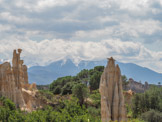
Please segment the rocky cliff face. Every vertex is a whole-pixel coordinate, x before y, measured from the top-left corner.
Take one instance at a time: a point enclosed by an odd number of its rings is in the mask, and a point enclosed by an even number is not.
[[[139,82],[135,81],[131,78],[130,78],[128,82],[128,83],[124,89],[124,90],[128,91],[126,90],[131,90],[136,93],[143,93],[151,87],[149,85],[146,81],[145,84],[143,84]]]
[[[101,96],[101,116],[102,122],[108,122],[112,120],[113,121],[117,120],[117,121],[121,122],[122,121],[126,121],[126,112],[123,93],[122,86],[122,82],[120,69],[118,65],[115,66],[115,61],[112,57],[107,60],[109,60],[107,65],[101,77],[100,84],[100,88],[99,88]]]
[[[2,64],[0,64],[0,96],[4,96],[10,99],[15,103],[17,107],[21,108],[22,110],[31,111],[39,107],[41,107],[41,101],[35,97],[37,91],[36,84],[28,84],[28,80],[27,67],[26,65],[23,65],[23,60],[20,59],[21,49],[18,49],[18,54],[15,49],[13,53],[12,65],[11,67],[10,63],[6,62]]]
[[[133,90],[129,90],[124,92],[125,103],[129,105],[133,104],[132,103],[133,96],[135,95],[135,92],[131,91]]]

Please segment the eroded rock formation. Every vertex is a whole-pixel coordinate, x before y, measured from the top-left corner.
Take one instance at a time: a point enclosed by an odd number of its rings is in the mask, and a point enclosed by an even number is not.
[[[108,59],[108,63],[101,77],[100,84],[100,88],[99,88],[101,96],[101,118],[102,122],[108,122],[112,120],[113,121],[117,120],[117,121],[121,122],[122,121],[126,121],[126,111],[125,106],[123,93],[122,86],[122,82],[120,69],[118,65],[115,66],[115,61],[112,57]]]
[[[129,90],[124,92],[125,103],[129,105],[133,104],[132,103],[133,96],[135,95],[135,92],[131,91],[133,90]]]
[[[127,91],[131,89],[133,92],[138,93],[143,93],[151,87],[149,85],[148,82],[145,82],[145,84],[143,84],[140,82],[134,81],[131,77],[128,81],[128,83],[124,89],[125,90]]]
[[[21,108],[22,110],[31,111],[39,107],[41,107],[41,101],[35,97],[35,95],[37,91],[36,84],[30,84],[28,83],[28,79],[27,66],[25,65],[23,65],[23,60],[20,59],[21,49],[18,49],[18,54],[15,49],[13,53],[12,65],[11,67],[10,63],[6,62],[2,64],[0,64],[0,96],[4,96],[10,99],[15,103],[17,107]]]

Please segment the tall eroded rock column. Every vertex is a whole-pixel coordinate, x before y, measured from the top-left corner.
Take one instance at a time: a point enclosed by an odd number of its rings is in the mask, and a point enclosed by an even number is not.
[[[24,61],[20,59],[20,55],[22,51],[22,49],[18,49],[18,54],[15,49],[13,52],[12,66],[15,79],[16,84],[19,88],[20,86],[20,84],[28,84],[28,79],[27,66],[22,64],[24,63]]]
[[[37,91],[36,84],[30,84],[28,83],[28,79],[27,66],[25,65],[23,65],[23,60],[20,59],[21,49],[18,49],[18,53],[17,50],[15,50],[13,52],[12,67],[9,62],[6,62],[2,64],[0,64],[0,97],[3,96],[8,98],[12,100],[16,105],[16,107],[20,108],[22,110],[31,111],[36,109],[37,108],[41,107],[44,103],[39,99],[37,99],[36,95]]]
[[[116,120],[120,122],[122,121],[126,121],[126,111],[124,103],[124,97],[122,87],[122,82],[120,69],[118,65],[115,66],[115,61],[112,57],[108,59],[108,63],[104,70],[104,71],[101,77],[100,84],[100,88],[99,88],[101,96],[101,118],[102,122],[109,122],[111,120],[115,121]]]

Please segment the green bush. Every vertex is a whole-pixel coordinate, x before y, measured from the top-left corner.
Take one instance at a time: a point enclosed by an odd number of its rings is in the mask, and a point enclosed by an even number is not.
[[[89,84],[91,91],[94,90],[95,90],[99,88],[100,78],[102,73],[104,69],[104,66],[98,66],[94,67],[94,69],[89,69],[91,70],[84,69],[79,72],[76,76],[67,76],[59,78],[58,79],[53,81],[50,85],[50,91],[54,94],[62,94],[60,95],[72,94],[72,89],[75,84],[81,83],[86,85],[87,87]]]
[[[8,108],[10,110],[16,110],[16,106],[15,105],[10,99],[3,97],[1,97],[0,100],[5,108]]]
[[[149,110],[151,111],[148,111],[142,114],[141,117],[142,119],[148,122],[161,122],[162,120],[162,112],[160,112],[153,110]]]
[[[60,94],[61,92],[61,86],[57,85],[59,86],[56,86],[53,90],[53,94]]]
[[[25,118],[21,111],[17,110],[16,109],[15,104],[9,99],[2,97],[1,96],[0,100],[3,106],[0,106],[0,121],[7,122],[22,122],[26,119],[23,118]]]
[[[74,82],[69,82],[65,84],[62,89],[61,94],[61,95],[72,94],[72,89],[75,84]]]
[[[63,77],[59,78],[51,83],[50,86],[50,91],[54,94],[60,94],[64,95],[68,94],[72,94],[72,87],[76,84],[74,83],[79,83],[79,79],[75,76],[74,77],[70,76],[65,76],[67,77]]]
[[[48,107],[44,110],[39,110],[31,112],[33,113],[28,113],[26,116],[26,122],[87,122],[89,120],[91,122],[99,122],[100,120],[100,118],[98,118],[95,116],[90,115],[87,110],[83,105],[82,107],[78,104],[78,100],[74,98],[73,99],[64,101],[64,103],[63,101],[64,107],[59,109],[60,110],[53,109],[52,107]]]
[[[95,69],[94,70],[99,72],[103,72],[104,70],[104,66],[97,66],[93,68]]]
[[[79,83],[81,84],[76,84],[73,88],[72,90],[73,96],[78,98],[79,100],[80,105],[82,105],[84,103],[84,99],[88,96],[88,91],[87,87],[83,84]]]
[[[146,112],[150,110],[150,109],[154,109],[154,110],[162,112],[162,88],[154,87],[150,89],[144,93],[136,94],[134,97],[132,105],[133,117],[135,117],[135,118],[141,115],[141,114]]]
[[[100,108],[98,108],[90,106],[90,107],[87,108],[88,112],[91,116],[100,118],[101,116],[100,115],[101,111],[100,113]]]
[[[9,119],[8,117],[8,122],[25,122],[26,118],[24,114],[20,111],[16,110],[17,111],[12,111],[10,114]]]
[[[101,101],[101,96],[99,92],[99,90],[94,90],[90,95],[90,97],[92,100],[94,106],[98,108],[102,105],[100,103]]]
[[[102,73],[103,72],[98,72],[98,71],[94,73],[90,78],[90,84],[89,82],[90,86],[90,90],[92,90],[90,91],[95,90],[99,88],[100,80]]]

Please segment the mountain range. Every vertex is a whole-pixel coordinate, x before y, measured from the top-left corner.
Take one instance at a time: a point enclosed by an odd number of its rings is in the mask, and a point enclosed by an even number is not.
[[[107,60],[95,61],[82,61],[77,65],[74,64],[72,60],[68,59],[69,60],[63,61],[64,60],[57,61],[45,66],[33,66],[28,69],[29,81],[31,83],[35,82],[37,84],[42,85],[49,84],[54,80],[55,80],[60,77],[67,76],[71,75],[72,76],[76,75],[78,73],[83,69],[91,69],[95,67],[96,66],[104,66],[107,64]],[[158,82],[162,82],[162,74],[160,73],[158,73],[145,67],[142,67],[138,65],[131,63],[123,63],[116,61],[116,62],[119,66],[121,70],[122,75],[126,75],[128,79],[129,78],[133,78],[136,81],[140,81],[143,83],[146,81],[151,84],[157,84]]]

